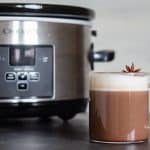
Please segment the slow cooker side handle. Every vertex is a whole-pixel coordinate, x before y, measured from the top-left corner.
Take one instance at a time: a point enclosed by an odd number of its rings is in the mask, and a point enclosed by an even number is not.
[[[94,62],[108,62],[113,60],[115,56],[115,54],[114,50],[102,50],[94,52],[94,45],[92,42],[91,46],[88,58],[89,58],[90,63],[92,71],[94,68]]]

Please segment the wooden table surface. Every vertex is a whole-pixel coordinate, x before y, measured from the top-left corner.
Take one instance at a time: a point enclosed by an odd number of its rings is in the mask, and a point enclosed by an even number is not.
[[[43,121],[37,118],[27,119],[2,120],[0,122],[0,150],[49,150],[47,149],[54,150],[149,150],[150,148],[150,142],[146,142],[139,144],[120,145],[104,144],[89,143],[88,128],[88,114],[81,114],[79,115],[78,115],[73,119],[68,122],[64,122],[56,117],[46,120]]]

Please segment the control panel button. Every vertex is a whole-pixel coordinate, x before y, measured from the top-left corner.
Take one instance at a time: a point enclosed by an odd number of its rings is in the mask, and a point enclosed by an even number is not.
[[[40,73],[38,72],[31,72],[30,71],[29,76],[30,81],[39,81],[40,79]]]
[[[19,82],[21,83],[17,83],[17,89],[23,91],[21,90],[25,91],[28,90],[28,83],[24,82]]]
[[[26,73],[18,73],[18,80],[27,80],[28,76],[28,74]]]
[[[5,77],[6,81],[15,81],[16,79],[16,73],[12,72],[7,72],[9,73],[5,73]]]

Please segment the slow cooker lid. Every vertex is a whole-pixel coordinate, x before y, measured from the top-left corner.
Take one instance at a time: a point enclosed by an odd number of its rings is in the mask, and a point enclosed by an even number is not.
[[[94,11],[90,9],[86,8],[72,6],[60,5],[56,5],[40,4],[22,3],[1,3],[0,6],[0,16],[18,16],[43,17],[63,18],[73,19],[88,20],[92,20],[94,17]]]

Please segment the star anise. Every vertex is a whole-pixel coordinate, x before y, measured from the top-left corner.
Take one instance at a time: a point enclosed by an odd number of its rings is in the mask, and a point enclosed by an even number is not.
[[[136,69],[134,63],[132,63],[131,66],[126,65],[125,68],[125,70],[122,70],[122,72],[127,73],[136,73],[141,71],[141,69],[137,68],[139,69]]]

